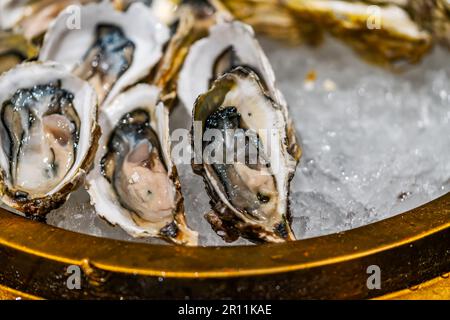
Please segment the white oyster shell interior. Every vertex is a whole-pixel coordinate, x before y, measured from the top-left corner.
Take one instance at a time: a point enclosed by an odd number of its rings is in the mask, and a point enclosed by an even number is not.
[[[107,96],[103,104],[109,104],[116,95],[148,74],[153,66],[157,63],[162,54],[162,46],[168,40],[169,34],[168,28],[153,16],[151,9],[141,3],[134,3],[124,12],[115,10],[110,2],[88,4],[81,7],[77,26],[73,10],[66,10],[60,13],[45,36],[44,43],[39,56],[40,61],[56,61],[66,65],[71,71],[81,64],[88,51],[95,42],[96,30],[97,26],[107,24],[119,27],[127,39],[134,43],[134,51],[131,64],[127,70],[117,79]]]
[[[215,62],[219,55],[226,49],[232,45],[241,63],[251,67],[258,72],[268,86],[273,98],[277,100],[280,104],[285,105],[285,101],[282,95],[275,87],[275,78],[274,73],[267,58],[255,37],[253,29],[248,25],[237,21],[220,23],[211,27],[209,31],[209,36],[198,41],[191,47],[179,76],[178,85],[178,96],[189,113],[191,112],[197,97],[208,90]]]

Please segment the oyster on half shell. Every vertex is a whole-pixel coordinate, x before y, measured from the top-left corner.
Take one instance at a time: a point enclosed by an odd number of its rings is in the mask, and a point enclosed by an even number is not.
[[[184,204],[176,168],[170,156],[169,117],[167,108],[158,101],[160,91],[154,86],[139,84],[118,96],[113,102],[102,109],[99,121],[103,131],[93,170],[88,177],[88,192],[98,214],[114,225],[118,225],[133,237],[159,237],[177,244],[188,245],[197,245],[198,234],[187,227],[184,215]]]
[[[247,159],[236,164],[238,169],[233,175],[239,180],[249,180],[244,176],[248,174],[258,180],[246,185],[240,186],[240,182],[217,176],[217,172],[224,172],[221,168],[206,165],[202,160],[204,148],[210,148],[204,144],[202,148],[194,147],[195,161],[193,167],[194,171],[203,176],[211,199],[213,210],[205,216],[216,232],[228,241],[234,241],[241,235],[254,241],[276,242],[295,239],[290,227],[290,216],[288,203],[289,185],[301,155],[293,124],[289,116],[287,104],[281,92],[277,89],[272,67],[255,37],[251,27],[239,21],[217,23],[208,30],[208,36],[195,42],[190,49],[178,79],[178,93],[180,100],[188,111],[193,114],[194,144],[203,138],[207,129],[222,130],[226,127],[232,129],[242,129],[245,133],[256,132],[258,137],[252,139],[257,151],[265,158],[265,162],[275,170],[247,163]],[[229,198],[231,194],[222,189],[228,185],[229,190],[234,189],[236,193],[242,192],[251,204],[241,203],[240,207]],[[271,132],[278,137],[278,143],[267,144],[263,134]],[[271,190],[266,190],[271,196],[258,196],[258,190],[266,188],[268,183]],[[249,149],[247,144],[236,150],[238,153]],[[203,123],[201,130],[195,130],[197,123]],[[206,127],[206,123],[213,124],[220,127]],[[233,171],[235,166],[226,165]],[[272,206],[274,210],[268,210],[267,206]],[[254,209],[259,206],[264,209]],[[267,204],[262,203],[268,199]],[[251,120],[245,118],[250,116]]]
[[[91,83],[95,89],[99,98],[99,105],[107,104],[119,93],[148,75],[153,66],[157,63],[162,54],[162,46],[167,41],[169,34],[168,28],[158,21],[152,13],[150,8],[141,3],[134,3],[124,12],[115,10],[111,2],[89,4],[81,7],[79,20],[82,25],[78,28],[68,29],[67,24],[72,13],[66,10],[60,14],[45,36],[44,43],[39,56],[42,61],[56,61],[65,65],[75,74]]]
[[[287,149],[287,125],[282,108],[271,96],[256,73],[247,67],[237,67],[223,75],[213,82],[211,89],[197,98],[193,112],[193,126],[192,130],[194,155],[192,166],[195,172],[203,176],[207,190],[210,196],[213,210],[206,217],[215,231],[227,241],[233,241],[242,236],[254,242],[280,242],[296,239],[290,227],[291,221],[288,205],[289,183],[294,173],[297,162]]]
[[[0,155],[0,199],[7,205],[37,219],[42,218],[51,210],[63,204],[71,191],[75,190],[84,180],[85,175],[92,162],[100,132],[97,123],[97,105],[95,92],[89,84],[73,75],[60,65],[52,63],[25,63],[3,74],[0,78],[0,136],[1,140]]]

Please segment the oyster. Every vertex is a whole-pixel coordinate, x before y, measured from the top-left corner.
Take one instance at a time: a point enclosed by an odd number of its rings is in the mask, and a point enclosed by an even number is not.
[[[0,0],[0,29],[5,30],[12,29],[22,18],[25,14],[25,7],[29,0]]]
[[[5,30],[9,29],[13,29],[21,33],[28,39],[33,39],[44,33],[48,28],[53,19],[64,9],[69,6],[74,4],[78,5],[90,2],[94,2],[96,0],[11,0],[0,0],[0,21],[4,21],[0,24],[0,28]]]
[[[176,0],[111,0],[113,3],[116,9],[124,11],[128,9],[131,4],[139,2],[144,4],[149,7],[154,15],[162,22],[167,25],[172,24],[176,18],[176,14],[178,6],[180,1]]]
[[[136,2],[140,2],[150,7],[153,3],[155,1],[151,0],[112,0],[115,6],[118,10],[126,10],[131,4]],[[169,2],[171,1],[160,0],[159,1]],[[159,0],[155,0],[157,1]]]
[[[38,50],[35,46],[20,35],[7,32],[0,32],[0,74],[8,70],[23,61],[37,57],[38,54]]]
[[[214,209],[206,217],[215,231],[227,241],[233,241],[242,236],[256,242],[281,242],[295,239],[290,226],[291,220],[288,205],[289,183],[294,173],[297,161],[289,154],[286,142],[288,140],[287,125],[282,108],[272,97],[256,73],[247,67],[237,67],[215,80],[210,90],[198,97],[193,110],[193,147],[195,155],[192,166],[195,172],[203,176]]]
[[[270,95],[280,106],[285,118],[288,133],[286,142],[290,154],[298,161],[301,156],[301,150],[297,143],[294,127],[288,113],[287,103],[282,93],[277,89],[274,72],[267,58],[255,37],[252,27],[237,21],[217,23],[210,28],[208,36],[195,42],[190,49],[180,73],[177,85],[179,98],[190,115],[197,97],[208,90],[212,82],[219,76],[237,66],[247,66],[257,73],[266,90]]]
[[[167,110],[162,103],[158,103],[159,90],[153,86],[140,84],[119,95],[113,102],[101,109],[100,122],[103,131],[93,170],[88,176],[88,191],[98,214],[114,225],[118,225],[134,237],[159,237],[178,244],[189,245],[196,245],[198,234],[187,227],[184,216],[184,206],[176,168],[170,157],[169,119]]]
[[[99,130],[96,120],[97,108],[95,92],[88,83],[69,73],[63,66],[52,63],[24,63],[0,76],[0,134],[1,138],[0,159],[0,199],[7,205],[37,219],[42,218],[51,210],[62,205],[70,193],[82,183],[86,172],[90,166],[96,149]]]
[[[450,0],[409,0],[406,6],[413,18],[417,22],[432,33],[438,41],[450,48]]]
[[[249,66],[261,76],[262,80],[267,86],[273,97],[279,100],[283,100],[281,93],[275,87],[275,76],[268,60],[259,44],[255,38],[252,28],[245,24],[237,21],[218,23],[212,26],[208,31],[208,36],[195,42],[190,49],[180,73],[178,81],[178,92],[179,98],[190,114],[197,96],[207,91],[212,81],[222,74],[236,66],[243,65]],[[196,81],[191,81],[191,79],[196,79]]]
[[[302,23],[301,26],[299,20],[291,10],[284,5],[284,3],[276,0],[222,0],[225,7],[233,14],[235,18],[250,25],[259,33],[294,44],[305,42],[312,44],[316,44],[322,40],[322,30],[315,25]]]
[[[176,84],[179,72],[189,51],[192,44],[196,41],[206,36],[211,25],[231,17],[228,13],[222,10],[219,3],[215,1],[184,1],[175,12],[174,16],[171,18],[174,31],[167,45],[163,56],[157,68],[152,82],[161,89],[161,100],[171,109],[177,95],[177,89]]]
[[[295,239],[290,227],[290,214],[288,208],[289,183],[292,177],[301,154],[284,97],[276,87],[274,74],[268,60],[254,36],[253,30],[247,25],[236,21],[216,23],[208,31],[208,36],[195,42],[190,49],[178,78],[178,94],[181,102],[193,116],[194,158],[193,168],[196,173],[202,175],[214,209],[205,216],[215,231],[227,241],[235,241],[240,235],[255,241],[276,242]],[[203,151],[211,147],[207,142],[199,148],[196,141],[201,141],[208,130],[218,130],[224,133],[224,128],[233,129],[243,129],[245,133],[257,132],[252,144],[265,160],[270,167],[249,163],[245,160],[231,164],[208,165],[208,159],[203,159]],[[279,138],[278,143],[267,144],[267,137],[262,136],[269,131]],[[235,152],[240,153],[250,148],[246,145]],[[195,126],[198,122],[202,124],[200,129]]]
[[[46,35],[39,59],[43,61],[51,60],[62,63],[80,77],[90,82],[94,87],[99,98],[100,105],[107,104],[119,93],[148,75],[153,66],[157,63],[162,54],[162,46],[167,41],[169,33],[167,28],[152,15],[151,9],[141,3],[133,3],[126,12],[116,11],[110,2],[105,2],[98,4],[89,4],[81,7],[80,28],[68,29],[67,24],[69,12],[65,11],[60,14]]]
[[[348,43],[352,48],[368,60],[381,64],[394,65],[418,62],[431,48],[431,35],[425,31],[411,19],[406,10],[399,6],[403,1],[354,1],[332,0],[287,0],[280,6],[277,0],[223,0],[225,6],[240,20],[255,25],[258,31],[275,34],[279,33],[281,28],[290,29],[297,28],[298,32],[291,32],[295,39],[303,36],[310,42],[316,43],[321,40],[323,30]],[[377,7],[372,6],[376,3]]]

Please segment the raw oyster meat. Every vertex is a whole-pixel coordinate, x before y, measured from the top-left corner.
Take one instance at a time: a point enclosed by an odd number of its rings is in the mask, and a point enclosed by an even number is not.
[[[103,131],[93,170],[88,177],[88,191],[98,214],[114,225],[118,225],[134,237],[159,237],[177,244],[196,245],[198,234],[187,227],[184,216],[184,205],[176,168],[170,156],[169,120],[168,110],[162,103],[158,103],[159,90],[154,86],[140,84],[119,95],[113,102],[102,109],[100,117],[100,124]]]
[[[62,205],[70,193],[83,183],[85,175],[91,164],[96,150],[99,130],[96,120],[97,108],[95,92],[89,84],[73,75],[60,65],[52,63],[25,63],[3,74],[0,78],[0,135],[1,139],[0,158],[0,199],[7,205],[37,219],[43,218],[49,211]]]

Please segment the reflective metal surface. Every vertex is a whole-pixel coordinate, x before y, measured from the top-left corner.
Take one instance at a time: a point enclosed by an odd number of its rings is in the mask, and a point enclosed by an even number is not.
[[[0,285],[34,296],[45,298],[110,298],[114,299],[165,298],[252,298],[256,299],[271,298],[372,298],[415,286],[450,272],[450,193],[438,199],[404,214],[356,229],[337,234],[283,244],[272,244],[242,247],[196,248],[150,245],[99,238],[78,234],[28,220],[3,210],[0,214]],[[81,268],[83,276],[80,290],[69,290],[66,281],[69,275],[66,271],[69,265],[76,265]],[[381,289],[369,290],[366,284],[368,276],[367,267],[375,264],[381,268]]]

